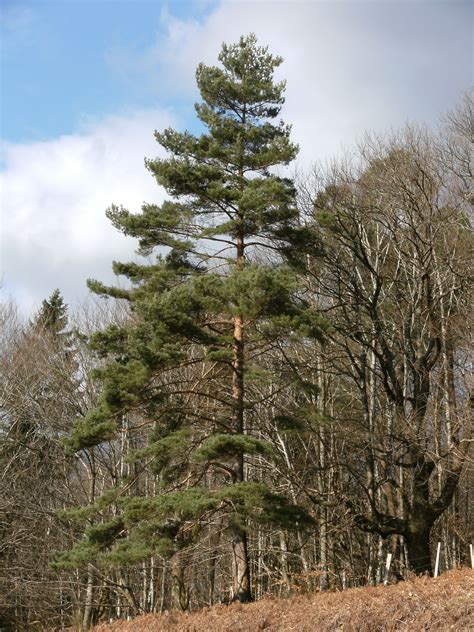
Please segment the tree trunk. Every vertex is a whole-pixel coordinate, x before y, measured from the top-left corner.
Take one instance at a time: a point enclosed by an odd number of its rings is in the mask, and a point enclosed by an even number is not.
[[[233,348],[233,361],[232,366],[233,370],[232,383],[233,425],[233,431],[237,434],[245,434],[244,417],[244,319],[241,313],[234,315]],[[239,516],[232,526],[233,573],[233,599],[244,603],[252,600],[250,577],[250,568],[248,555],[247,536],[245,529],[238,525]],[[245,481],[245,469],[244,454],[239,454],[236,459],[234,474],[234,482],[239,483]],[[237,266],[244,266],[244,242],[242,234],[237,236]]]
[[[284,594],[286,596],[290,595],[291,589],[291,584],[288,572],[288,549],[285,534],[283,531],[280,531],[279,536],[280,541],[281,561],[281,569],[282,581],[280,595]]]
[[[242,603],[246,603],[252,600],[250,581],[250,570],[248,560],[247,534],[244,530],[234,526],[233,531],[232,549],[233,551],[233,601],[239,601]]]
[[[320,590],[325,591],[329,589],[328,557],[328,545],[327,522],[327,509],[323,507],[321,510],[319,522],[320,532],[320,548],[319,546],[321,575],[320,576]]]
[[[89,563],[87,573],[87,579],[85,600],[82,621],[82,630],[84,631],[88,630],[91,624],[92,612],[93,604],[94,582],[94,578],[93,567]]]
[[[430,543],[430,533],[432,524],[427,524],[421,525],[417,528],[412,528],[407,534],[405,539],[407,547],[409,568],[418,575],[427,573],[433,575],[432,569]]]
[[[234,351],[232,397],[233,401],[233,429],[238,434],[244,434],[244,383],[243,379],[244,363],[243,318],[240,314],[235,316],[234,323]],[[244,603],[252,600],[250,580],[250,572],[246,531],[238,525],[239,517],[232,527],[233,537],[232,542],[234,575],[233,580],[233,599]],[[245,473],[244,454],[239,454],[236,459],[235,478],[235,484],[245,481]]]
[[[171,601],[173,609],[180,609],[185,612],[189,606],[189,593],[186,587],[186,583],[184,577],[185,567],[181,552],[177,551],[174,555],[171,561]]]

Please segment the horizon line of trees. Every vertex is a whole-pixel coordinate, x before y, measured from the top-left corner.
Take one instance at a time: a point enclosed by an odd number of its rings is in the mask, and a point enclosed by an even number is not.
[[[281,62],[251,35],[222,48],[218,66],[199,65],[196,76],[202,99],[195,110],[205,132],[198,136],[169,129],[154,134],[168,157],[146,161],[146,167],[170,197],[161,206],[145,202],[138,214],[114,205],[106,212],[115,228],[137,239],[143,262],[113,263],[113,270],[127,282],[115,288],[90,279],[90,290],[109,301],[92,302],[80,315],[71,315],[57,289],[28,322],[22,322],[12,304],[0,305],[0,630],[88,629],[98,621],[178,608],[185,609],[235,600],[247,602],[269,593],[284,596],[300,590],[324,590],[383,582],[386,553],[392,553],[392,578],[432,572],[433,540],[442,541],[444,568],[467,563],[473,535],[472,386],[472,145],[474,138],[473,101],[469,92],[436,132],[411,126],[384,136],[368,135],[351,154],[290,179],[287,166],[298,154],[289,126],[278,120],[286,86],[272,75]]]

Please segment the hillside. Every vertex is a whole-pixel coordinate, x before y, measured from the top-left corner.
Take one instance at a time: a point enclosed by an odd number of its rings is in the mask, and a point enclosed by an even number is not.
[[[361,632],[388,632],[394,630],[414,631],[423,630],[446,630],[465,631],[474,630],[474,572],[466,569],[447,572],[437,579],[420,578],[385,587],[381,586],[350,589],[344,592],[307,594],[285,599],[268,598],[248,605],[235,604],[228,606],[216,606],[192,613],[180,613],[172,612],[159,615],[145,615],[128,622],[122,621],[97,626],[93,632],[233,632],[239,630],[249,632],[264,630],[275,632],[295,631],[300,632],[328,631]]]

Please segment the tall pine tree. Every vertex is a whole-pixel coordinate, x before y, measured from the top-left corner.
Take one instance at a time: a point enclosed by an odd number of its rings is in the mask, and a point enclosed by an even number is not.
[[[169,157],[146,161],[146,166],[171,197],[161,205],[145,204],[137,215],[115,205],[106,212],[116,229],[139,239],[139,254],[156,258],[145,263],[113,263],[114,272],[129,279],[129,289],[121,289],[90,280],[89,287],[100,295],[125,299],[131,305],[132,321],[125,327],[113,326],[95,335],[92,346],[109,361],[97,374],[104,384],[101,404],[79,423],[69,441],[69,449],[78,451],[116,438],[125,418],[146,420],[153,428],[148,441],[129,458],[154,469],[159,491],[157,496],[130,495],[130,484],[125,498],[120,488],[106,498],[118,508],[111,519],[89,530],[76,549],[61,557],[64,564],[91,557],[126,561],[157,552],[175,551],[195,537],[206,518],[218,512],[226,516],[233,553],[233,598],[244,602],[252,599],[248,543],[248,525],[253,522],[290,527],[310,519],[281,495],[249,477],[249,461],[257,455],[270,455],[270,445],[260,438],[257,423],[253,418],[248,386],[256,375],[254,358],[277,337],[296,327],[319,328],[317,319],[298,297],[293,278],[278,257],[297,219],[293,181],[275,174],[274,167],[290,163],[298,149],[290,140],[290,127],[278,120],[286,83],[274,81],[274,71],[283,61],[258,45],[253,34],[234,44],[222,47],[219,67],[199,65],[196,76],[203,102],[195,106],[198,117],[206,131],[198,136],[169,129],[154,135]]]

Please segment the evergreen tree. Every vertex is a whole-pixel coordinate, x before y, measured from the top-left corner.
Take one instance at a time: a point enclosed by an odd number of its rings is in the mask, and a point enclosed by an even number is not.
[[[68,323],[67,306],[64,302],[63,298],[59,289],[56,289],[49,298],[42,301],[42,305],[35,318],[33,325],[36,328],[43,328],[53,334],[57,334],[61,332],[66,328]]]
[[[78,451],[116,438],[125,418],[141,418],[153,425],[149,443],[129,457],[144,468],[148,462],[155,472],[161,494],[151,498],[117,489],[99,501],[95,509],[102,512],[107,503],[116,503],[112,518],[95,525],[73,551],[62,555],[60,563],[77,563],[91,558],[126,562],[158,552],[173,552],[190,541],[206,518],[218,512],[227,516],[233,551],[233,598],[244,602],[252,599],[247,533],[249,521],[289,527],[310,521],[306,514],[260,482],[248,479],[249,461],[254,455],[269,455],[271,448],[259,435],[247,386],[255,379],[261,379],[252,359],[276,339],[301,326],[319,331],[319,321],[298,297],[293,276],[282,264],[279,254],[298,219],[293,181],[275,174],[274,166],[289,164],[298,151],[290,139],[290,127],[277,120],[283,101],[285,82],[276,83],[272,75],[283,59],[271,55],[251,34],[236,44],[222,47],[219,67],[199,65],[196,76],[203,102],[195,106],[198,118],[207,131],[199,136],[168,129],[155,135],[158,142],[168,153],[168,158],[145,161],[147,168],[172,197],[161,205],[145,204],[138,215],[115,205],[106,212],[116,228],[139,240],[139,254],[147,256],[158,253],[152,263],[113,263],[114,272],[129,279],[129,289],[121,289],[90,280],[89,287],[98,294],[128,300],[132,311],[131,325],[110,327],[96,335],[91,344],[109,362],[97,373],[103,384],[102,402],[79,423],[69,441],[69,449]]]

